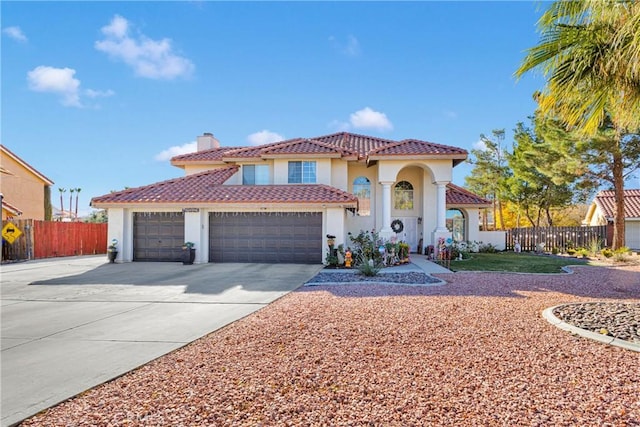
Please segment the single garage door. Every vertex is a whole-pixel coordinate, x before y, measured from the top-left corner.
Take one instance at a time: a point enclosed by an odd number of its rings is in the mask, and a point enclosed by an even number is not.
[[[182,254],[182,246],[184,242],[184,215],[180,212],[148,212],[143,213],[134,213],[133,222],[133,261],[180,261]]]
[[[625,242],[626,246],[632,249],[640,250],[640,221],[627,221],[625,224]]]
[[[322,263],[322,213],[210,213],[210,262],[217,262],[290,263],[302,263],[317,264]]]

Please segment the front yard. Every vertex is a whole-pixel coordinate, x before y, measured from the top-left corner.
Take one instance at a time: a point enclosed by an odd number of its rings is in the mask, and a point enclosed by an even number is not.
[[[498,253],[473,253],[470,258],[461,260],[452,260],[450,266],[451,271],[496,271],[526,273],[559,273],[563,272],[562,267],[569,265],[587,265],[592,264],[591,260],[549,255],[541,255],[525,253],[503,252]]]

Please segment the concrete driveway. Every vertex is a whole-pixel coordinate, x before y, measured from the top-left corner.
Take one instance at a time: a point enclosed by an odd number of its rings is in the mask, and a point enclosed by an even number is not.
[[[40,411],[157,358],[251,313],[298,287],[321,269],[322,265],[218,264],[183,265],[179,263],[142,263],[108,264],[104,255],[93,257],[75,257],[1,265],[1,399],[2,426],[12,425]]]

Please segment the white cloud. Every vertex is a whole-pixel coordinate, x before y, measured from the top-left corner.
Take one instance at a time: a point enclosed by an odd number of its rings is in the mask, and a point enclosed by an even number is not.
[[[80,100],[79,93],[80,81],[74,77],[76,70],[69,68],[58,68],[46,66],[39,66],[27,73],[27,78],[30,89],[37,92],[48,92],[55,93],[61,96],[61,103],[66,106],[82,107]]]
[[[285,139],[282,135],[265,129],[261,131],[251,134],[247,137],[247,141],[252,145],[260,145],[275,142],[281,141]]]
[[[334,48],[338,50],[341,53],[347,56],[354,57],[360,55],[361,51],[360,44],[357,38],[352,35],[348,35],[346,42],[339,41],[336,37],[332,36],[329,37],[329,41],[333,44]]]
[[[393,126],[387,117],[385,113],[375,111],[368,106],[363,109],[355,112],[350,115],[350,125],[357,129],[374,129],[382,131],[392,130]]]
[[[81,94],[89,98],[108,97],[112,96],[116,93],[111,90],[101,91],[99,90],[87,89],[81,92],[80,87],[81,83],[79,79],[75,78],[76,70],[69,68],[59,68],[48,66],[38,66],[27,73],[27,79],[30,91],[52,93],[59,95],[61,104],[65,106],[82,108],[86,106],[81,101]]]
[[[171,39],[166,38],[159,40],[153,40],[141,34],[136,38],[129,36],[130,23],[123,17],[116,15],[109,24],[101,29],[105,38],[95,42],[94,46],[98,50],[106,53],[113,59],[122,61],[131,67],[138,76],[154,79],[171,79],[190,76],[195,67],[190,60],[173,52]]]
[[[115,92],[112,90],[100,91],[98,90],[88,89],[84,91],[85,95],[90,98],[107,97],[109,97],[115,95]]]
[[[487,149],[487,147],[485,143],[482,139],[479,140],[472,144],[473,149],[479,150],[483,151]]]
[[[12,27],[7,27],[2,30],[3,33],[7,35],[11,38],[17,41],[22,42],[27,42],[28,40],[27,38],[22,31],[20,27],[16,26],[10,26]]]
[[[186,143],[180,146],[173,146],[161,152],[154,156],[155,161],[165,161],[169,160],[173,157],[179,155],[195,152],[197,151],[197,141],[191,141],[193,142]]]

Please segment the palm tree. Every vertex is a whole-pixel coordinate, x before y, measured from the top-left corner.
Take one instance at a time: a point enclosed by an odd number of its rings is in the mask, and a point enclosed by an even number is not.
[[[73,213],[72,203],[73,193],[75,192],[75,188],[70,188],[69,191],[70,191],[69,208],[69,215],[71,220],[73,220],[72,211]]]
[[[547,79],[547,88],[541,95],[541,109],[545,114],[552,113],[560,118],[568,125],[592,135],[596,133],[608,113],[618,128],[634,130],[640,127],[640,69],[637,65],[640,60],[640,2],[624,0],[587,0],[565,1],[560,0],[552,4],[538,22],[542,38],[538,45],[530,49],[515,74],[517,78],[534,69],[542,70]]]
[[[76,197],[75,210],[75,217],[77,221],[78,215],[78,202],[79,194],[81,190],[81,188],[77,188],[75,189],[76,193]]]
[[[541,113],[561,120],[568,128],[590,136],[596,135],[605,122],[610,121],[615,129],[615,137],[603,153],[612,156],[616,207],[614,218],[614,249],[624,246],[624,161],[621,155],[621,142],[626,135],[640,130],[640,68],[637,64],[640,60],[640,2],[625,0],[586,0],[564,1],[560,0],[553,3],[540,19],[539,24],[541,35],[540,43],[529,50],[516,74],[517,78],[534,69],[541,69],[547,78],[546,89],[540,94],[539,105]]]
[[[60,220],[62,220],[64,213],[63,194],[67,190],[64,188],[59,188],[60,196],[60,202],[61,210],[60,215]]]

